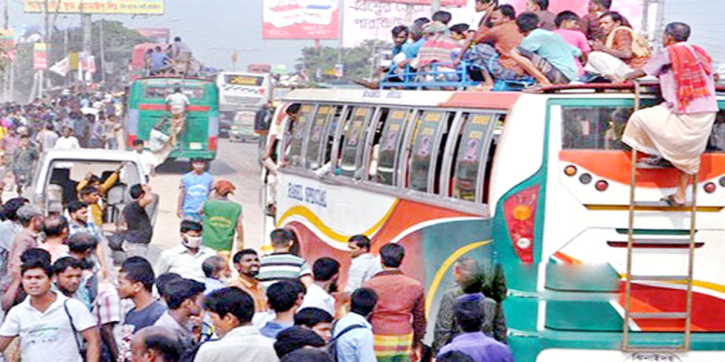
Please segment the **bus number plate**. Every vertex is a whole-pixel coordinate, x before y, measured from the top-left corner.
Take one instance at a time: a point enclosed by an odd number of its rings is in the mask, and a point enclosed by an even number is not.
[[[192,142],[189,144],[189,148],[192,150],[201,150],[202,148],[202,144],[198,142]]]
[[[680,362],[682,361],[677,355],[669,353],[633,353],[626,362]]]

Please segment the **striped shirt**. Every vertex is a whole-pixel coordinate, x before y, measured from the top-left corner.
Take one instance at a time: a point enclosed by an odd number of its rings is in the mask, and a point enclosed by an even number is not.
[[[308,263],[302,258],[290,253],[275,253],[261,258],[259,273],[256,278],[266,287],[268,287],[276,282],[286,280],[297,280],[303,276],[312,274]]]

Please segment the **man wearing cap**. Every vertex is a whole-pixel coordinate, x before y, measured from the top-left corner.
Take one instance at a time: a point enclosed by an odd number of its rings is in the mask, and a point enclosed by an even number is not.
[[[241,205],[228,199],[229,194],[233,193],[236,188],[232,183],[226,180],[220,180],[213,185],[214,197],[205,202],[202,209],[203,219],[202,245],[209,247],[217,251],[218,254],[228,260],[231,255],[233,247],[233,242],[236,231],[237,250],[244,250],[244,242],[242,207]]]

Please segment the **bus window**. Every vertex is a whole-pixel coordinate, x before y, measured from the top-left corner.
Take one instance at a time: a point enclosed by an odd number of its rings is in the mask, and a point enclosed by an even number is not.
[[[333,106],[327,105],[320,105],[314,118],[307,138],[308,140],[306,154],[306,166],[308,169],[315,170],[321,166],[320,161],[320,146],[327,140],[324,139],[326,127],[331,114],[334,112]]]
[[[322,160],[321,167],[331,164],[331,160],[336,132],[337,128],[340,123],[340,120],[344,118],[343,113],[344,107],[340,105],[336,106],[333,106],[333,113],[330,119],[327,124],[323,138],[325,143],[322,145],[323,149]]]
[[[707,151],[710,152],[725,152],[725,111],[721,110],[718,113],[715,121],[713,127],[711,135],[708,142]]]
[[[448,112],[442,111],[424,111],[417,120],[417,127],[414,133],[412,140],[411,154],[409,162],[410,169],[408,175],[408,185],[411,189],[424,192],[434,192],[433,188],[429,186],[429,182],[431,171],[435,172],[436,168],[434,162],[438,160],[438,151],[434,148],[440,132],[448,129],[441,126],[441,122],[449,122]]]
[[[385,120],[381,115],[380,123],[382,126],[382,130],[378,140],[373,144],[377,144],[378,150],[377,164],[375,167],[375,174],[373,179],[376,183],[388,185],[395,185],[397,177],[396,173],[398,156],[400,149],[401,142],[405,132],[405,123],[408,113],[405,109],[391,109],[387,111]]]
[[[462,126],[455,153],[451,193],[453,198],[474,202],[482,202],[485,181],[485,177],[481,163],[488,162],[487,154],[489,150],[493,134],[498,122],[498,116],[494,114],[473,114],[463,113],[461,122]]]
[[[590,149],[619,150],[626,149],[620,139],[627,121],[633,112],[633,107],[609,106],[573,107],[563,106],[562,111],[563,120],[562,143],[562,149]]]
[[[362,174],[357,171],[361,169],[362,163],[363,150],[365,139],[365,131],[367,124],[373,113],[373,108],[369,107],[355,107],[351,112],[345,126],[344,134],[344,138],[342,142],[341,154],[339,164],[340,174],[349,177],[362,178]]]
[[[288,152],[286,157],[288,160],[290,166],[303,166],[302,157],[302,152],[308,121],[314,109],[314,105],[310,104],[302,104],[300,110],[298,118],[296,122],[292,123],[288,126],[289,130],[288,135],[291,135]]]

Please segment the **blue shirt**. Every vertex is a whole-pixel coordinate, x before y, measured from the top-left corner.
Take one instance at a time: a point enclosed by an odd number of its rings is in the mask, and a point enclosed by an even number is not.
[[[569,80],[573,80],[577,79],[577,68],[574,58],[582,55],[580,49],[568,43],[559,35],[549,31],[541,29],[535,29],[526,36],[522,41],[520,46],[524,49],[537,54],[545,59],[565,75]]]
[[[199,214],[200,211],[203,204],[207,199],[212,187],[213,177],[210,173],[206,172],[199,175],[193,172],[189,172],[182,176],[182,184],[184,188],[184,198],[182,207],[184,214]]]
[[[336,343],[338,362],[377,362],[374,350],[374,339],[371,324],[362,316],[351,311],[337,322],[333,330],[333,338],[338,338]],[[358,328],[350,330],[343,335],[339,336],[342,331],[348,327],[355,325],[361,325],[365,328]]]
[[[260,334],[268,338],[276,339],[278,334],[282,331],[293,326],[293,323],[283,324],[278,323],[273,321],[268,321],[263,327],[259,329]]]
[[[421,37],[419,40],[413,43],[407,43],[403,45],[402,51],[405,55],[407,60],[408,59],[412,59],[417,58],[419,50],[425,42],[425,38]]]
[[[204,279],[205,289],[204,294],[207,295],[216,290],[222,289],[226,287],[226,285],[221,281],[217,279],[208,277]]]
[[[153,52],[150,57],[151,61],[151,68],[154,70],[158,70],[164,68],[166,59],[169,59],[167,55],[163,52]]]
[[[514,362],[512,352],[508,346],[499,342],[492,338],[487,336],[482,332],[467,332],[460,334],[453,338],[452,342],[442,348],[439,352],[438,357],[450,351],[459,351],[471,357],[476,362]]]

